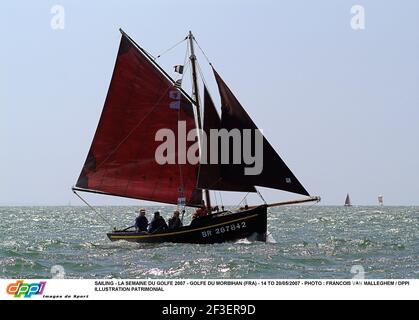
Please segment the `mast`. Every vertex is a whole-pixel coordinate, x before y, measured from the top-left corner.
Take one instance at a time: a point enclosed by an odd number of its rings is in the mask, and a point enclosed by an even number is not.
[[[188,40],[189,38],[191,52],[190,59],[192,67],[192,96],[195,102],[197,110],[197,114],[198,130],[202,130],[201,110],[200,106],[199,95],[199,88],[197,80],[196,65],[196,58],[194,50],[194,39],[193,35],[191,31],[189,31]],[[204,193],[206,206],[211,210],[211,202],[210,195],[208,189],[204,189],[203,191]]]

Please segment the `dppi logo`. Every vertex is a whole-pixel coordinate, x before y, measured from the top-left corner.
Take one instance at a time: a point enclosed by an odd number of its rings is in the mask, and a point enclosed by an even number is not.
[[[15,283],[13,283],[9,284],[6,290],[8,294],[13,295],[14,295],[15,298],[19,298],[23,296],[25,298],[31,298],[33,294],[34,295],[41,295],[45,289],[46,281],[42,281],[38,283],[24,283],[24,280],[20,280]]]

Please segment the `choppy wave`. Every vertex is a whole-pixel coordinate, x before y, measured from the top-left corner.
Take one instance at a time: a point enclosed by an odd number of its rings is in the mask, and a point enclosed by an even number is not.
[[[63,267],[67,278],[300,278],[352,278],[351,270],[353,266],[362,266],[368,278],[417,278],[419,255],[419,207],[356,207],[348,208],[314,206],[310,207],[288,207],[271,210],[268,220],[269,235],[266,244],[245,239],[231,243],[211,245],[173,244],[139,244],[124,242],[108,242],[106,232],[112,228],[84,207],[0,207],[0,278],[52,278],[51,268],[58,265]],[[135,215],[135,207],[102,207],[98,210],[114,226],[131,225]],[[159,207],[167,215],[171,208]],[[157,208],[150,208],[150,212]]]

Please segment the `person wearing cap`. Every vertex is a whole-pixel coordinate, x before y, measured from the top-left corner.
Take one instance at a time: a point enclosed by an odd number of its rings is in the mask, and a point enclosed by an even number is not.
[[[151,233],[158,231],[163,231],[168,229],[167,223],[165,221],[163,217],[162,218],[159,211],[155,211],[157,212],[154,212],[154,216],[148,227],[148,232]]]
[[[145,215],[146,213],[145,209],[143,208],[142,207],[139,211],[139,214],[135,221],[135,226],[136,232],[143,232],[147,231],[148,223],[149,225],[148,220]]]
[[[179,219],[180,213],[178,210],[176,210],[173,212],[173,216],[168,220],[168,225],[169,229],[173,230],[174,229],[178,229],[176,228],[182,227],[182,222],[180,218]]]

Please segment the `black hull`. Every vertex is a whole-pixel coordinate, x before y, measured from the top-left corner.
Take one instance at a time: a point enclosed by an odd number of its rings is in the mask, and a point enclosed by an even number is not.
[[[191,225],[182,227],[175,230],[164,231],[151,234],[142,234],[134,232],[127,232],[117,231],[106,234],[111,241],[117,241],[122,240],[140,243],[161,243],[165,242],[180,243],[188,243],[207,244],[227,242],[247,238],[256,235],[256,240],[261,241],[266,241],[267,223],[267,206],[263,205],[255,208],[233,213],[227,212],[216,214],[193,220]]]

